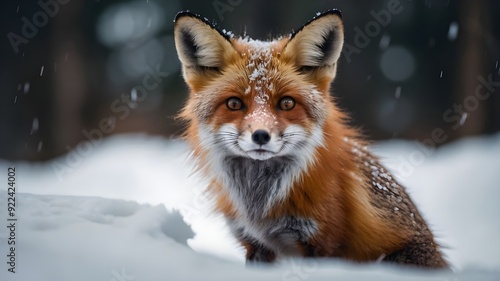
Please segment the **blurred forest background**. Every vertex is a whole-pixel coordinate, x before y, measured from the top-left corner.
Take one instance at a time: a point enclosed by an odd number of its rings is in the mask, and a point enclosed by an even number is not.
[[[187,98],[187,89],[183,82],[172,36],[174,15],[181,10],[191,10],[218,24],[219,28],[261,39],[269,39],[299,28],[318,13],[337,7],[342,11],[345,27],[345,41],[349,46],[340,59],[337,77],[332,87],[339,105],[353,116],[352,124],[361,128],[368,138],[375,140],[394,138],[421,140],[431,138],[434,130],[439,127],[447,134],[447,142],[466,136],[495,133],[500,130],[500,66],[500,1],[442,0],[324,1],[215,0],[205,1],[183,0],[61,0],[19,1],[1,2],[0,119],[0,159],[46,160],[66,153],[84,140],[96,141],[114,134],[138,132],[169,137],[180,135],[182,127],[173,119]]]

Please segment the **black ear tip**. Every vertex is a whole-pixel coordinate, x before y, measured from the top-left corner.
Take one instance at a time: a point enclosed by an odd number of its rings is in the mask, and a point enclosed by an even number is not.
[[[193,13],[188,10],[184,10],[186,11],[181,11],[177,13],[175,17],[173,22],[175,23],[176,22],[181,18],[184,17],[193,17],[197,18],[200,16],[197,16],[197,15]]]
[[[313,22],[323,17],[330,15],[335,15],[339,17],[342,21],[342,15],[340,10],[338,9],[333,9],[320,13],[318,12],[315,17],[310,20],[299,29],[296,31],[292,33],[290,39],[292,39],[301,31],[307,26]]]
[[[335,15],[339,16],[342,20],[342,14],[340,10],[338,9],[333,9],[326,11],[322,13],[318,13],[316,17],[313,19],[317,19],[320,18],[324,16],[331,15]]]
[[[211,25],[209,26],[214,27],[214,25],[207,19],[197,14],[192,12],[189,10],[185,10],[177,13],[174,19],[174,23],[176,23],[180,18],[187,17],[194,18],[203,22],[206,24]]]
[[[188,10],[184,10],[186,11],[181,11],[177,13],[174,19],[174,24],[180,19],[186,17],[194,18],[205,24],[209,26],[216,31],[227,40],[229,41],[231,38],[225,33],[216,27],[215,23],[211,23],[208,19],[192,12]]]

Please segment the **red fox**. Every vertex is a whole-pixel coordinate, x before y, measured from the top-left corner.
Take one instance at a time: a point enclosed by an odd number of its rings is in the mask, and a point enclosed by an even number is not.
[[[292,34],[268,42],[245,38],[235,38],[232,33],[219,30],[207,20],[187,11],[177,13],[174,30],[176,49],[182,65],[183,76],[190,90],[189,98],[180,116],[187,124],[186,137],[200,173],[209,178],[208,193],[213,196],[216,210],[224,215],[232,232],[245,248],[247,262],[270,262],[287,256],[320,257],[335,257],[359,262],[383,261],[429,268],[444,268],[448,266],[430,230],[404,189],[367,149],[366,144],[357,131],[346,124],[346,115],[339,110],[330,96],[330,85],[335,76],[344,36],[341,13],[337,10],[331,10],[318,15]]]

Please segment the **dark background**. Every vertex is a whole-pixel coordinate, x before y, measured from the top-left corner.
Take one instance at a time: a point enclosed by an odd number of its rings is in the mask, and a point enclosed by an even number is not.
[[[246,34],[254,38],[267,39],[296,30],[319,12],[334,8],[342,10],[345,27],[345,43],[358,48],[358,52],[340,58],[338,74],[333,87],[339,105],[351,114],[353,125],[360,127],[369,139],[376,140],[395,138],[422,140],[429,138],[435,128],[442,128],[448,137],[446,142],[467,136],[493,133],[500,130],[500,107],[499,86],[484,100],[470,98],[479,84],[478,77],[500,81],[498,61],[500,57],[500,1],[399,0],[401,13],[393,14],[385,26],[376,22],[373,13],[387,13],[389,1],[266,1],[262,0],[168,1],[150,0],[132,1],[35,0],[29,1],[1,1],[0,119],[0,159],[46,160],[66,153],[83,140],[131,132],[138,132],[169,137],[179,135],[183,128],[173,119],[187,97],[187,89],[183,82],[172,36],[174,15],[179,11],[188,9],[239,35]],[[137,90],[156,68],[167,77],[156,76],[156,86],[144,95]],[[473,102],[460,113],[451,113],[449,121],[442,115],[465,101]],[[365,33],[368,26],[370,34],[362,47],[355,40],[358,29]],[[47,11],[42,6],[48,3],[50,7]]]

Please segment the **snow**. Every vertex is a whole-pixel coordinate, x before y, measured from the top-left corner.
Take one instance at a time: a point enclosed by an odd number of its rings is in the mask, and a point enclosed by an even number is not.
[[[450,41],[454,41],[457,37],[459,29],[459,26],[457,22],[452,22],[449,27],[448,34],[448,38]]]
[[[413,165],[411,173],[400,173],[396,178],[406,186],[410,194],[431,226],[439,241],[446,247],[444,251],[452,264],[459,269],[467,268],[476,265],[486,268],[495,269],[500,269],[500,258],[497,254],[500,250],[500,243],[495,242],[500,233],[500,220],[496,217],[500,212],[500,206],[497,202],[500,198],[500,191],[498,187],[500,166],[500,134],[488,137],[476,138],[461,140],[437,149],[419,165]],[[387,167],[396,173],[402,169],[402,159],[410,159],[409,155],[422,149],[414,142],[393,141],[375,145],[374,150],[382,156]]]
[[[254,100],[258,105],[252,112],[245,116],[245,119],[252,118],[258,118],[260,122],[266,123],[269,120],[275,120],[276,116],[270,112],[266,106],[269,100],[269,96],[268,91],[273,90],[273,84],[270,77],[275,76],[276,70],[272,64],[273,57],[272,54],[274,42],[270,42],[255,40],[248,37],[241,40],[248,46],[248,53],[243,54],[249,58],[246,67],[249,74],[248,78],[250,86],[245,91],[245,95],[251,92],[251,88],[252,86],[255,92]]]
[[[439,242],[446,246],[444,251],[457,273],[425,272],[376,263],[359,265],[337,260],[287,260],[271,267],[246,267],[243,263],[243,252],[229,233],[221,218],[208,212],[210,203],[203,196],[204,182],[191,173],[185,144],[180,141],[140,135],[125,135],[111,137],[93,145],[89,154],[78,162],[71,162],[64,156],[45,163],[15,162],[0,160],[0,171],[7,171],[8,166],[15,166],[17,173],[16,213],[18,220],[16,248],[17,265],[15,275],[6,271],[6,244],[7,232],[5,216],[0,220],[0,280],[249,280],[461,280],[497,280],[500,273],[500,243],[496,242],[500,235],[499,206],[500,134],[489,136],[461,140],[435,150],[422,161],[414,164],[396,177],[407,189],[436,234]],[[413,142],[395,140],[376,144],[370,149],[381,156],[390,171],[402,171],[403,159],[410,159],[413,152],[422,148]],[[6,210],[7,194],[5,184],[0,185],[0,210]],[[68,171],[59,179],[53,168],[53,162],[68,166]],[[0,178],[4,183],[6,172],[1,173]]]
[[[32,128],[30,134],[31,135],[36,132],[37,132],[39,127],[39,123],[38,118],[34,118],[32,122]]]
[[[132,88],[130,95],[130,99],[132,103],[136,103],[137,101],[137,90],[134,86],[134,88]]]
[[[254,98],[255,102],[260,105],[262,105],[266,104],[269,99],[269,96],[267,95],[256,95]]]
[[[25,82],[23,87],[23,91],[25,95],[26,94],[28,93],[30,88],[30,84],[29,82]]]
[[[265,95],[265,88],[271,90],[273,85],[270,82],[270,77],[275,74],[276,70],[272,67],[268,66],[272,63],[272,47],[275,42],[269,42],[256,40],[246,37],[243,41],[248,47],[248,54],[246,54],[249,58],[248,63],[246,67],[251,74],[248,76],[250,84],[255,84],[254,86],[258,93],[258,95]]]
[[[391,38],[390,35],[386,34],[384,34],[381,38],[379,42],[379,49],[384,50],[389,46]]]
[[[395,98],[398,99],[399,99],[401,92],[402,87],[400,86],[399,85],[396,89],[395,94]]]
[[[234,36],[235,36],[233,32],[225,29],[222,29],[223,34],[224,34],[228,36],[230,37],[228,38],[234,38]]]
[[[461,115],[460,121],[459,122],[460,126],[463,126],[468,116],[468,114],[469,113],[465,112]]]

